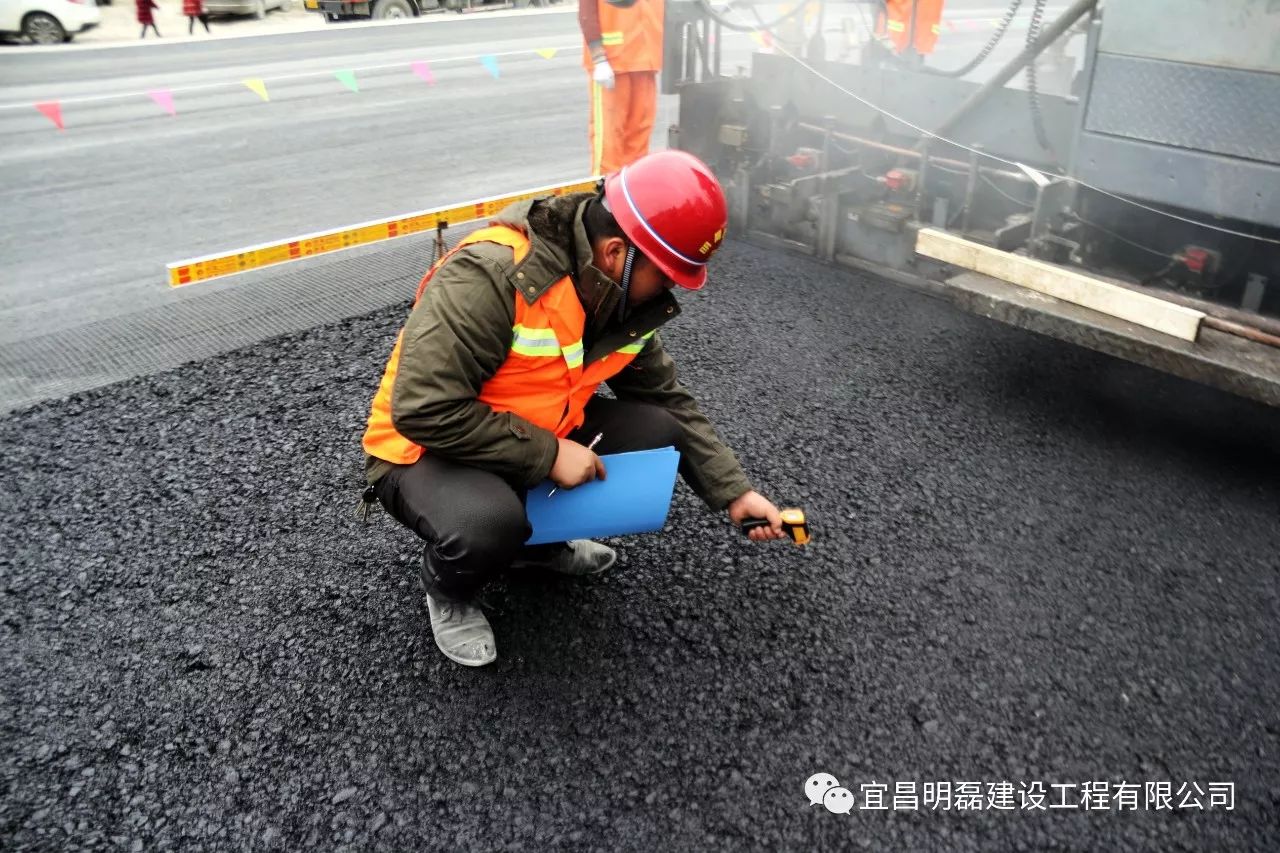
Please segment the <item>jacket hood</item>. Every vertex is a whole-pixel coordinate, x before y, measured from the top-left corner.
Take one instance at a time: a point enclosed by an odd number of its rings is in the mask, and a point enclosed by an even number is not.
[[[494,221],[516,228],[530,236],[531,250],[517,268],[528,274],[526,280],[545,282],[543,289],[530,292],[527,287],[519,291],[531,304],[552,284],[565,274],[571,277],[587,318],[585,340],[589,342],[600,340],[610,328],[622,322],[616,315],[623,297],[621,285],[595,266],[592,248],[583,223],[583,216],[588,203],[597,195],[593,191],[556,196],[549,196],[517,203],[503,210]],[[664,292],[645,305],[627,311],[628,319],[637,311],[667,319],[678,313],[674,297]]]
[[[622,297],[621,286],[594,266],[592,248],[582,220],[587,204],[595,197],[595,193],[585,192],[536,199],[509,207],[499,216],[498,221],[518,227],[531,237],[531,252],[520,266],[534,265],[532,272],[556,272],[571,275],[581,303],[588,316],[588,332],[598,332],[607,323]],[[548,280],[550,276],[534,280]]]

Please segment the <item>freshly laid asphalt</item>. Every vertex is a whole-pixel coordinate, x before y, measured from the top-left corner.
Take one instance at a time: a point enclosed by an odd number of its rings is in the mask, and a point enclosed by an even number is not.
[[[455,667],[433,647],[415,578],[419,546],[383,515],[364,527],[355,520],[362,421],[405,309],[402,305],[4,415],[0,701],[0,845],[9,850],[126,849],[1000,850],[1280,849],[1280,412],[987,321],[881,281],[731,242],[705,292],[681,296],[688,310],[664,336],[691,386],[766,495],[808,511],[816,541],[807,549],[748,544],[680,485],[665,532],[618,541],[620,566],[599,580],[512,576],[489,590],[501,661],[481,671]],[[829,812],[805,799],[804,780],[824,770],[855,791],[870,782],[1079,782],[1234,783],[1234,810]]]

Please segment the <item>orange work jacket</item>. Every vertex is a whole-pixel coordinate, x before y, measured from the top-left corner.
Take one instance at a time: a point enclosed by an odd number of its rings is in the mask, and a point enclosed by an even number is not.
[[[598,10],[602,44],[611,68],[617,73],[648,71],[659,72],[662,66],[664,9],[664,0],[639,0],[627,7],[615,6],[607,0],[580,0],[580,2],[595,2]],[[590,70],[593,65],[589,50],[584,46],[584,67]]]
[[[584,367],[583,335],[587,319],[571,278],[563,276],[531,304],[518,292],[514,293],[515,313],[512,340],[505,362],[482,386],[477,399],[497,412],[512,412],[562,438],[584,422],[584,409],[600,384],[620,372],[640,352],[653,332]],[[374,399],[362,443],[368,454],[395,464],[413,464],[426,449],[398,433],[392,421],[391,405],[404,331],[400,332]],[[527,255],[531,244],[526,234],[509,226],[495,225],[473,232],[431,269],[419,285],[415,301],[419,301],[432,275],[454,252],[472,243],[491,242],[512,248],[517,263]]]
[[[896,53],[900,55],[906,51],[909,41],[917,54],[928,55],[933,52],[941,29],[941,22],[944,4],[943,0],[886,0],[884,11],[877,16],[877,36],[887,37],[893,45]],[[914,38],[911,37],[913,6],[915,15]]]

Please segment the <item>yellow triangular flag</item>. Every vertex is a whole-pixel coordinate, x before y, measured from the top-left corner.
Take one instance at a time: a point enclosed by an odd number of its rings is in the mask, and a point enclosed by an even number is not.
[[[539,56],[545,59],[551,59],[557,54],[557,49],[553,48],[547,49],[539,49],[535,51]]]
[[[259,78],[250,78],[242,81],[244,85],[256,93],[265,101],[269,101],[269,96],[265,82]]]

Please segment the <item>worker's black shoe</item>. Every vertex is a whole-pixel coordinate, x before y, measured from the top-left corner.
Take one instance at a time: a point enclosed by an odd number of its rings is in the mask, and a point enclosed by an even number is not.
[[[579,576],[585,576],[601,574],[611,568],[616,561],[616,552],[608,546],[589,540],[582,539],[566,542],[567,547],[547,566],[550,570],[560,574]]]
[[[434,598],[428,593],[426,597],[432,630],[437,646],[446,657],[464,666],[478,667],[493,663],[497,658],[495,637],[486,616],[477,605],[465,602],[456,602],[441,598]]]

